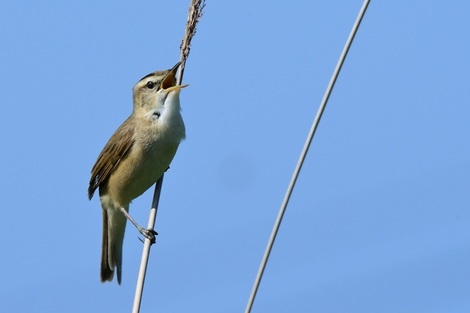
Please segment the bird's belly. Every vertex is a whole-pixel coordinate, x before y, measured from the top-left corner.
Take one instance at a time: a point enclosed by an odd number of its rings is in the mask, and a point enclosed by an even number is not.
[[[167,145],[163,147],[155,146],[148,150],[132,151],[128,157],[122,161],[119,166],[122,170],[114,171],[120,175],[111,175],[108,184],[108,193],[112,193],[115,199],[119,199],[120,204],[127,204],[142,194],[156,182],[168,168],[176,152],[178,145]]]

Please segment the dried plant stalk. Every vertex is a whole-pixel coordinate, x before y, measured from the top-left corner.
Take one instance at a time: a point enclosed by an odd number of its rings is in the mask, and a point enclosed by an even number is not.
[[[177,78],[176,79],[177,85],[181,84],[186,61],[189,56],[191,41],[196,32],[196,27],[199,20],[203,14],[203,9],[205,6],[205,0],[192,0],[189,9],[189,13],[184,36],[180,47],[181,51],[181,63]],[[132,313],[138,313],[140,310],[141,300],[143,291],[145,278],[149,255],[151,243],[149,239],[145,239],[140,269],[137,284]],[[148,223],[148,229],[153,230],[155,224],[159,200],[163,179],[163,175],[158,181],[157,180]]]
[[[177,79],[177,85],[181,84],[186,62],[190,52],[191,41],[196,33],[197,24],[199,20],[203,14],[203,10],[205,6],[205,0],[192,0],[191,4],[189,9],[188,18],[186,25],[185,33],[180,46],[181,60],[180,70]]]

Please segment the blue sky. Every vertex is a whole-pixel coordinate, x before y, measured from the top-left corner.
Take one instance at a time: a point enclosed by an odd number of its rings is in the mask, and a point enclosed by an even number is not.
[[[468,15],[470,4],[464,1],[372,1],[324,114],[286,214],[252,312],[470,312],[470,183],[469,28]],[[136,231],[129,224],[124,242],[123,283],[100,284],[101,209],[98,198],[88,201],[86,193],[92,165],[107,140],[131,112],[131,87],[143,76],[155,70],[170,68],[178,61],[189,1],[116,1],[112,4],[93,1],[68,2],[58,1],[34,2],[4,1],[0,4],[2,144],[0,189],[3,195],[0,240],[3,252],[0,264],[0,311],[7,312],[130,312],[142,247]],[[187,134],[165,178],[157,222],[158,239],[152,250],[141,312],[243,312],[268,238],[298,157],[319,104],[362,1],[301,1],[290,3],[243,1],[208,1],[193,44],[183,82],[191,85],[180,93]],[[153,189],[134,201],[130,211],[140,223],[146,225]]]

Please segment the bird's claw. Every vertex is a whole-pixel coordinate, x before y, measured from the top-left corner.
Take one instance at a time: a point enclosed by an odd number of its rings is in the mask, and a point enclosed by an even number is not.
[[[158,235],[158,234],[155,230],[151,229],[145,229],[141,228],[143,229],[139,229],[139,232],[146,238],[150,240],[151,244],[154,244],[156,241],[156,235]],[[142,239],[141,241],[143,242]]]

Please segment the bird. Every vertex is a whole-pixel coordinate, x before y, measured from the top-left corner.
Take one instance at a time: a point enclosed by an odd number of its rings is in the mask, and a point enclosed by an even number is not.
[[[133,88],[133,109],[131,114],[113,134],[99,155],[91,171],[91,177],[88,189],[88,197],[90,201],[98,188],[102,210],[102,245],[100,277],[102,282],[112,281],[116,270],[118,284],[121,284],[122,268],[122,250],[127,218],[131,221],[144,236],[154,242],[156,233],[152,230],[148,230],[139,226],[128,213],[130,203],[153,185],[163,174],[168,168],[175,155],[180,143],[185,137],[185,127],[181,114],[179,94],[181,89],[189,85],[176,85],[176,73],[181,64],[179,61],[172,69],[153,72],[145,76],[137,82]]]

